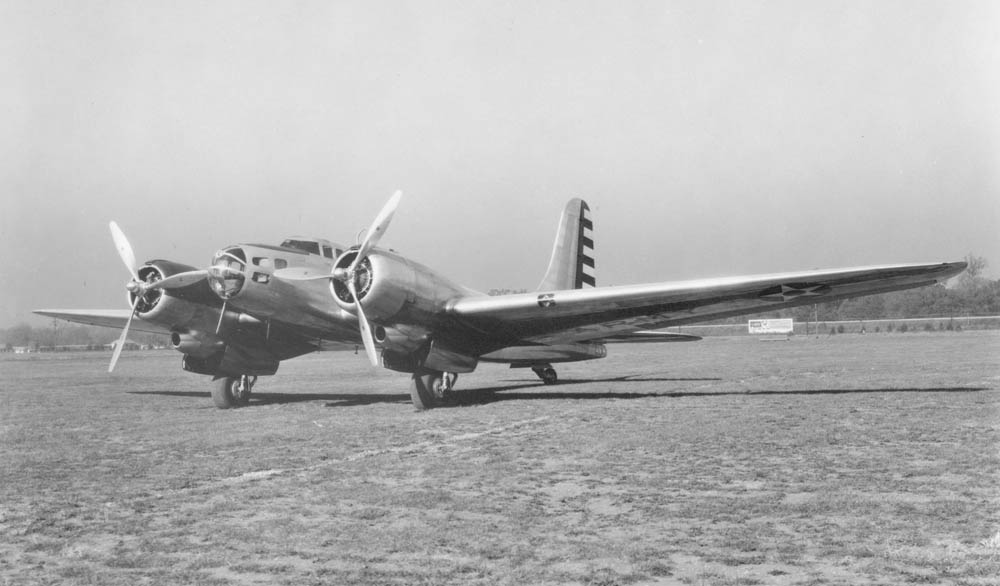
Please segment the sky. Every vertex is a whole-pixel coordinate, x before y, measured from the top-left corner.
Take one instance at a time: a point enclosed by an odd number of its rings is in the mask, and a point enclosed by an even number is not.
[[[351,245],[397,188],[405,195],[383,243],[473,289],[535,288],[545,271],[561,208],[572,196],[586,199],[594,215],[598,285],[625,284],[872,264],[961,260],[969,252],[988,259],[992,277],[1000,275],[1000,8],[997,2],[674,2],[670,1],[396,2],[385,1],[71,2],[0,0],[0,275],[0,328],[28,320],[34,308],[125,308],[128,273],[115,252],[107,222],[118,221],[141,260],[163,258],[203,267],[222,246],[244,242],[278,243],[290,235],[320,236]]]

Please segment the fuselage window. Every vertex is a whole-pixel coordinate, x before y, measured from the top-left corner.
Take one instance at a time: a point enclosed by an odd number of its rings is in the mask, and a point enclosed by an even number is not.
[[[262,267],[267,268],[271,266],[271,262],[269,258],[265,257],[253,257],[252,261],[254,265]]]
[[[287,261],[283,259],[277,258],[273,260],[274,264],[275,269],[283,269],[287,267]]]

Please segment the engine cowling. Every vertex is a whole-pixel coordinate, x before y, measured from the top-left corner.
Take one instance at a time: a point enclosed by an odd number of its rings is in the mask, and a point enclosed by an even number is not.
[[[396,327],[406,324],[417,326],[426,326],[450,300],[458,296],[475,293],[436,273],[427,267],[386,250],[379,249],[369,254],[360,264],[355,275],[355,286],[366,315],[371,322]],[[330,290],[335,300],[341,308],[353,314],[357,313],[352,296],[346,282],[338,278],[330,279]],[[338,258],[333,272],[344,271],[352,264],[356,254],[356,249],[351,249]]]
[[[211,291],[208,283],[202,280],[185,287],[147,290],[136,306],[136,314],[143,320],[173,331],[171,335],[171,345],[180,352],[193,358],[205,359],[213,356],[225,348],[224,342],[212,333],[219,321],[219,300]],[[139,278],[150,284],[176,274],[193,270],[190,266],[163,260],[153,260],[137,269]],[[136,301],[137,292],[129,291],[128,304],[132,305]]]
[[[358,297],[368,318],[374,322],[388,321],[397,315],[409,299],[413,301],[413,293],[416,289],[416,275],[411,265],[399,257],[378,253],[372,253],[362,260],[353,276]],[[354,298],[349,289],[348,284],[339,279],[331,279],[330,286],[332,295],[340,307],[356,314]],[[334,270],[342,269],[346,270],[354,261],[358,251],[352,249],[347,251],[336,260]]]
[[[148,290],[136,306],[136,314],[144,320],[162,324],[188,323],[199,310],[198,302],[211,293],[203,282],[186,288],[173,290],[169,294],[161,289]],[[148,263],[138,268],[139,279],[151,284],[171,275],[194,270],[194,267],[168,261],[156,260]],[[129,291],[127,300],[130,307],[134,303],[137,295],[135,292]]]

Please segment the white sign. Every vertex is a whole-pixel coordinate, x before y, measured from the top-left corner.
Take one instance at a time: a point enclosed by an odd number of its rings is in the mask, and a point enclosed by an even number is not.
[[[760,334],[791,334],[793,331],[793,319],[789,318],[781,319],[756,319],[748,321],[748,326],[749,334],[753,335]]]

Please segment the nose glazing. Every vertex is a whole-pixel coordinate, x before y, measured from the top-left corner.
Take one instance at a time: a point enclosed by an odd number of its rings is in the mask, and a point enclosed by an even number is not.
[[[220,297],[224,299],[231,299],[240,293],[245,283],[246,254],[240,247],[229,247],[218,252],[212,259],[212,268],[209,279],[213,291]]]

